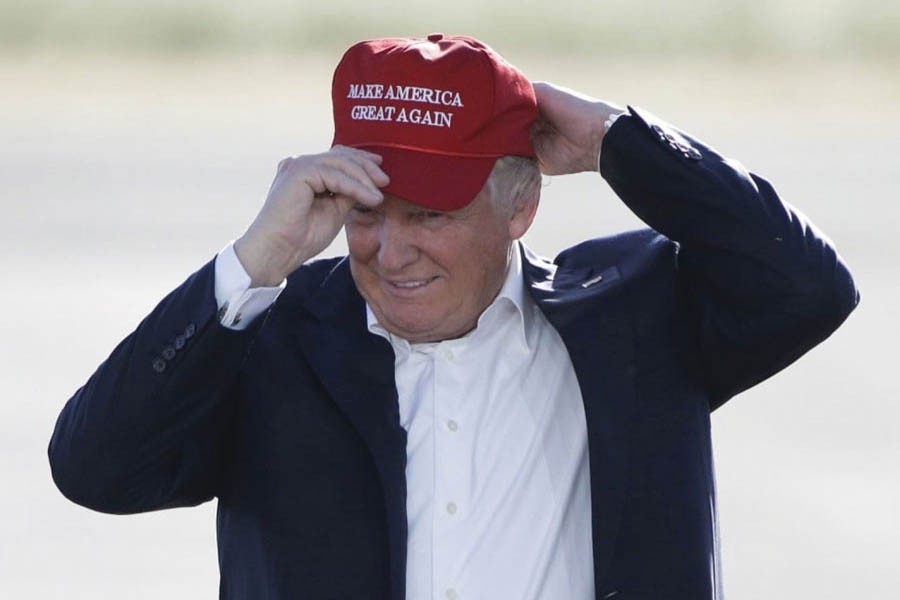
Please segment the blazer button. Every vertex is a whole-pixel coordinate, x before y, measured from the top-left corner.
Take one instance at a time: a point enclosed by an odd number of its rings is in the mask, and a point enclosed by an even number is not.
[[[186,340],[185,336],[181,335],[177,335],[174,340],[173,343],[175,350],[180,350],[186,345]]]
[[[157,373],[161,373],[165,371],[167,364],[165,360],[160,357],[156,357],[152,363],[152,367]]]
[[[162,351],[162,357],[166,360],[171,360],[175,357],[176,353],[175,349],[170,346],[166,346]]]
[[[196,332],[196,328],[195,324],[191,323],[185,328],[185,330],[183,334],[186,339],[188,339],[192,337]]]

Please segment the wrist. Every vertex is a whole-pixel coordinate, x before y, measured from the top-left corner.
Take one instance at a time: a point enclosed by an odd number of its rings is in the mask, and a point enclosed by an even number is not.
[[[585,172],[599,172],[599,159],[605,137],[612,122],[625,111],[617,106],[601,100],[591,99],[589,108],[584,111],[585,118],[582,125],[586,131],[587,138],[583,146],[583,153],[578,170]]]
[[[251,288],[262,287],[272,287],[280,285],[288,273],[287,266],[289,259],[282,257],[283,253],[254,237],[249,230],[234,243],[234,251],[239,261],[251,279]]]
[[[594,159],[594,168],[598,173],[600,170],[600,159],[603,141],[605,137],[617,119],[627,113],[627,110],[618,107],[613,105],[605,105],[602,121],[603,123],[599,143],[596,147],[593,155]]]

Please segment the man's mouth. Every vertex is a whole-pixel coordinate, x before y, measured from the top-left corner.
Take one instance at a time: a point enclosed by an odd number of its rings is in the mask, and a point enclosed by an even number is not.
[[[403,281],[391,281],[387,282],[392,286],[402,289],[414,289],[423,287],[434,281],[438,277],[431,277],[431,278]]]

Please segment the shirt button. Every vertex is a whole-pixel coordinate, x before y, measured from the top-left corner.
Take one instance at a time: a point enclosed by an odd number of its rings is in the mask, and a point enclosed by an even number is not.
[[[454,589],[451,588],[446,591],[446,596],[447,600],[456,600],[460,599],[458,594]]]
[[[457,507],[456,503],[452,502],[449,502],[446,507],[447,512],[451,515],[455,515],[457,512],[458,507]]]
[[[456,432],[458,430],[458,426],[457,422],[453,420],[448,420],[447,425],[448,429],[452,432]]]
[[[450,362],[454,361],[455,356],[452,350],[448,348],[444,352],[444,354],[447,360],[452,361]]]

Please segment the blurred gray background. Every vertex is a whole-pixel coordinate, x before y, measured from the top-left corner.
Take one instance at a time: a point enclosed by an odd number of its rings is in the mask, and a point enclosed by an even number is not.
[[[895,347],[900,336],[900,285],[897,270],[900,176],[900,4],[867,0],[696,0],[692,3],[476,0],[365,3],[335,0],[315,6],[284,0],[250,2],[102,0],[0,0],[0,197],[5,217],[0,238],[0,333],[0,380],[4,394],[0,407],[0,598],[216,598],[215,504],[123,518],[94,513],[69,503],[52,486],[45,450],[59,409],[110,351],[164,295],[244,229],[261,205],[278,160],[284,156],[322,150],[331,143],[330,77],[342,50],[358,38],[467,32],[488,42],[534,79],[551,80],[615,102],[639,105],[690,132],[774,182],[780,193],[830,235],[856,275],[864,297],[860,308],[832,338],[782,374],[731,401],[713,415],[726,593],[731,600],[897,598],[900,545],[900,399]],[[595,174],[549,179],[529,245],[549,256],[575,241],[640,225]],[[343,252],[342,239],[329,252]]]

